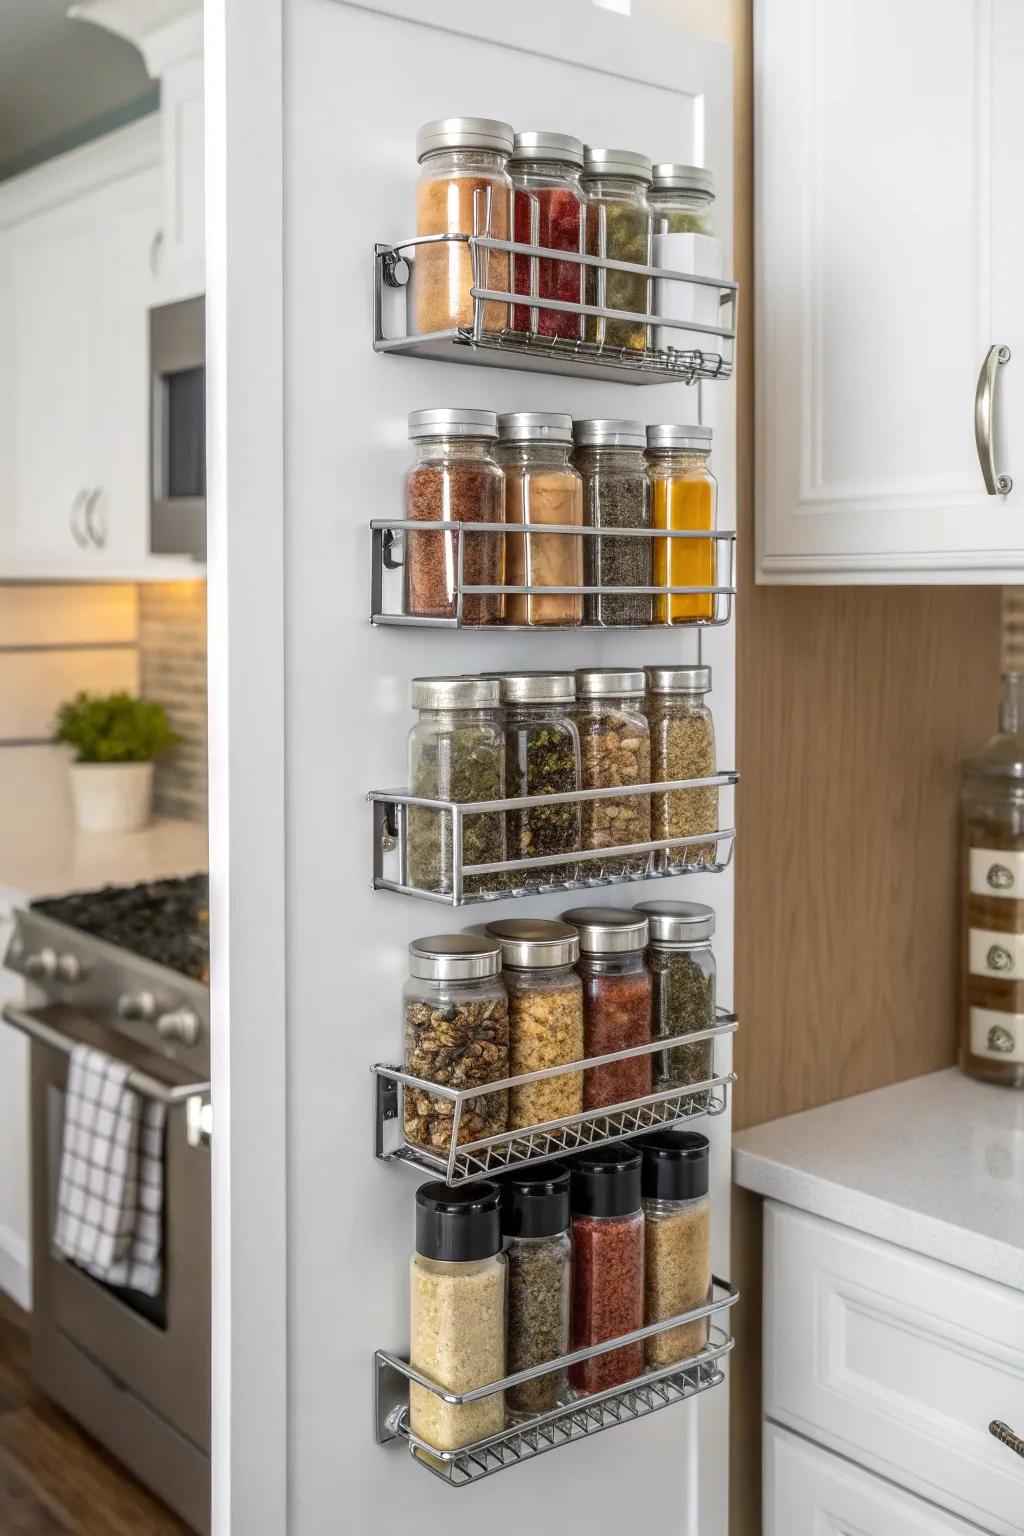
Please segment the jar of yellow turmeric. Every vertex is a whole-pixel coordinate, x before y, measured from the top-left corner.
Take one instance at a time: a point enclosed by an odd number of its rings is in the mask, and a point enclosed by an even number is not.
[[[715,529],[717,484],[707,465],[712,445],[712,428],[698,425],[657,424],[647,427],[647,459],[651,481],[653,529],[711,533]],[[653,539],[653,579],[655,586],[711,588],[715,582],[714,542],[711,538]],[[655,595],[654,623],[670,624],[709,622],[714,616],[714,595],[706,592]]]

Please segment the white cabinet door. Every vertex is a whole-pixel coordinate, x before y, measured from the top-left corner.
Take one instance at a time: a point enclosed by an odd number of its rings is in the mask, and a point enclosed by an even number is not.
[[[1016,157],[1024,134],[1024,6],[1008,0],[756,0],[757,369],[758,551],[761,580],[797,582],[1004,582],[1024,578],[1024,301],[1019,278],[1024,260],[1024,209]],[[982,365],[992,344],[1009,346],[1012,359],[997,371],[996,467],[1016,481],[1008,496],[986,494],[975,439],[975,393]]]
[[[173,302],[203,293],[205,286],[204,129],[203,60],[201,55],[171,64],[161,77],[161,118],[163,161],[163,237],[161,255],[162,302]]]

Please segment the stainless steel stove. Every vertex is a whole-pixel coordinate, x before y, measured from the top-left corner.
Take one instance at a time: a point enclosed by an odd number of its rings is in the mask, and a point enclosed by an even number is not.
[[[37,1382],[202,1536],[209,1532],[210,1317],[209,1020],[209,952],[205,876],[41,901],[17,912],[4,964],[29,982],[24,1005],[6,1004],[2,1018],[31,1039],[31,1088],[33,1267],[32,1364]],[[68,1058],[79,1042],[95,1046],[130,1064],[129,1085],[166,1104],[163,1290],[156,1298],[104,1284],[56,1252],[52,1243]]]

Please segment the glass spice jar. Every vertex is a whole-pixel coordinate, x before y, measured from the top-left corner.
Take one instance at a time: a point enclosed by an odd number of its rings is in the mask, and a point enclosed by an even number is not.
[[[575,462],[583,477],[584,526],[602,530],[601,535],[584,538],[584,585],[589,586],[636,588],[652,585],[652,540],[644,538],[616,538],[603,530],[642,530],[651,528],[650,484],[645,461],[646,434],[643,424],[635,421],[591,419],[574,422]],[[652,618],[652,595],[631,592],[585,595],[585,622],[597,626],[648,625]]]
[[[652,527],[676,531],[711,531],[715,530],[717,484],[707,465],[712,443],[711,427],[663,424],[647,426],[648,458],[652,497]],[[653,541],[654,584],[658,586],[710,587],[715,584],[714,540],[679,538]],[[701,592],[655,595],[654,622],[665,624],[708,622],[714,618],[714,594]]]
[[[583,987],[574,967],[579,955],[578,933],[564,922],[536,919],[510,919],[490,923],[485,933],[501,945],[504,982],[508,993],[510,1077],[580,1061],[584,1054]],[[583,1111],[583,1073],[562,1074],[509,1089],[509,1130],[558,1121]]]
[[[505,787],[505,742],[498,681],[489,678],[439,677],[413,679],[412,704],[421,716],[409,735],[409,781],[413,795],[458,803],[503,799]],[[474,813],[463,817],[461,849],[455,848],[451,812],[420,806],[408,806],[406,842],[408,883],[418,889],[448,895],[454,892],[455,861],[460,852],[463,865],[503,861],[506,857],[505,818],[501,811]],[[463,885],[464,894],[477,894],[502,888],[500,875],[465,877]]]
[[[587,254],[640,265],[651,265],[651,212],[646,193],[652,178],[652,162],[645,156],[631,151],[586,147],[582,185],[587,198]],[[587,266],[587,303],[647,316],[651,311],[649,277]],[[643,349],[650,344],[650,327],[642,321],[607,320],[590,316],[586,328],[587,339],[612,348]]]
[[[505,473],[506,488],[505,521],[530,530],[546,525],[583,526],[582,478],[572,464],[572,418],[559,413],[517,412],[498,416],[499,442],[496,456]],[[581,587],[583,566],[582,538],[571,534],[547,534],[532,532],[506,534],[506,581],[509,586],[552,587]],[[543,590],[506,596],[506,621],[513,626],[578,626],[582,620],[583,599],[580,594],[559,592],[547,594]]]
[[[505,708],[506,759],[506,794],[510,798],[577,792],[581,786],[580,746],[577,728],[568,712],[575,702],[575,680],[573,674],[523,673],[500,676],[501,697]],[[581,836],[581,808],[579,802],[562,802],[548,806],[538,806],[507,812],[507,840],[509,857],[515,859],[552,857],[579,851]],[[517,871],[517,877],[523,888],[534,889],[554,882],[561,883],[575,879],[579,869],[573,862]]]
[[[573,1162],[571,1179],[572,1217],[572,1350],[602,1343],[643,1327],[644,1304],[644,1220],[641,1203],[641,1156],[627,1145],[611,1145],[582,1153]],[[577,1393],[589,1394],[618,1386],[642,1375],[645,1347],[639,1342],[593,1356],[570,1367],[570,1384]]]
[[[712,1028],[716,1020],[716,966],[711,944],[715,929],[714,909],[701,903],[663,900],[638,904],[634,910],[648,919],[650,932],[646,959],[652,976],[652,1038],[677,1041],[686,1035]],[[653,1057],[654,1088],[658,1090],[705,1082],[713,1076],[714,1040],[686,1043],[685,1039]],[[705,1094],[696,1107],[706,1110],[709,1094]]]
[[[1021,672],[1004,672],[998,733],[963,763],[961,797],[962,902],[960,1066],[966,1074],[1005,1086],[1024,1088],[1024,733],[1022,729]]]
[[[403,993],[403,1063],[407,1074],[454,1089],[469,1089],[509,1077],[509,1001],[501,975],[501,947],[495,940],[469,934],[444,934],[417,939],[409,947],[409,977]],[[411,1086],[404,1091],[403,1123],[406,1142],[445,1157],[451,1150],[454,1101]],[[508,1092],[502,1090],[465,1100],[458,1131],[458,1145],[501,1133],[508,1128]]]
[[[507,1371],[510,1376],[569,1353],[571,1292],[570,1181],[568,1169],[554,1161],[536,1169],[502,1177],[502,1222],[509,1281],[508,1308]],[[511,1423],[556,1409],[570,1401],[567,1369],[558,1369],[507,1390],[506,1406]]]
[[[711,1300],[712,1278],[710,1249],[709,1140],[694,1132],[659,1131],[634,1143],[642,1152],[642,1189],[645,1224],[645,1324],[657,1323],[703,1307]],[[710,1322],[704,1317],[651,1336],[646,1340],[645,1353],[647,1368],[655,1369],[688,1359],[708,1346]]]
[[[715,235],[712,210],[715,196],[714,173],[702,167],[665,163],[655,165],[649,195],[653,224],[653,264],[659,268],[715,279],[722,278],[722,245]],[[721,327],[720,292],[716,286],[681,282],[666,278],[655,278],[653,304],[655,314],[677,322],[692,321],[698,326]],[[684,328],[678,324],[656,327],[654,342],[659,349],[722,355],[724,339],[706,330]]]
[[[548,132],[517,132],[509,169],[513,190],[513,239],[518,243],[583,254],[585,249],[584,196],[579,177],[584,157],[583,143],[570,135]],[[514,292],[576,304],[584,302],[584,265],[580,262],[517,255],[513,256]],[[583,334],[583,316],[574,313],[525,305],[514,305],[513,329],[542,336],[579,340]]]
[[[651,783],[651,746],[649,725],[643,711],[645,680],[643,672],[582,669],[576,672],[577,703],[575,719],[580,738],[582,781],[584,790],[626,787]],[[652,836],[650,795],[635,794],[582,801],[581,847],[583,851],[649,842]],[[647,852],[621,856],[610,854],[598,860],[581,861],[582,876],[637,878],[646,874],[651,857]]]
[[[714,174],[706,168],[672,163],[654,164],[648,198],[652,213],[654,233],[695,234],[711,237],[715,235],[713,208],[715,197]]]
[[[716,774],[716,753],[713,717],[704,700],[712,685],[711,668],[704,665],[648,668],[645,707],[651,736],[651,779],[655,783],[711,777]],[[689,837],[717,832],[719,805],[718,787],[706,787],[665,791],[651,795],[652,836],[654,840]],[[715,864],[717,845],[716,840],[661,850],[655,857],[659,868],[678,870]]]
[[[500,1191],[493,1183],[483,1182],[452,1190],[442,1183],[427,1183],[417,1190],[415,1251],[410,1268],[410,1364],[449,1392],[462,1394],[505,1377],[508,1262],[503,1254],[500,1224]],[[504,1394],[497,1392],[466,1404],[449,1404],[428,1388],[409,1382],[410,1430],[439,1451],[453,1450],[501,1431],[505,1426]]]
[[[414,411],[408,416],[408,437],[416,446],[416,460],[405,476],[406,519],[427,522],[451,521],[484,525],[504,521],[504,477],[492,453],[497,434],[497,414],[485,410],[440,408]],[[467,625],[499,623],[504,615],[504,598],[499,594],[466,595],[459,604],[460,585],[502,585],[504,574],[504,535],[466,533],[459,582],[460,534],[454,530],[423,532],[408,530],[405,536],[404,575],[404,613],[410,617],[460,618]]]
[[[511,183],[505,166],[514,144],[514,129],[503,121],[470,117],[449,117],[426,123],[417,133],[417,156],[421,169],[417,189],[417,237],[450,234],[481,235],[508,241],[511,227]],[[474,302],[470,292],[474,283],[472,250],[466,242],[441,242],[415,247],[411,291],[416,329],[420,334],[474,324]],[[483,286],[510,292],[508,253],[497,251],[481,253]],[[508,306],[495,301],[484,302],[484,330],[499,331],[508,325]]]
[[[565,912],[562,919],[578,931],[580,946],[579,970],[583,980],[584,1037],[586,1058],[608,1054],[648,1044],[652,1039],[652,984],[644,953],[649,937],[648,920],[632,910],[609,907],[582,907]],[[584,1109],[589,1110],[634,1101],[652,1093],[652,1066],[650,1053],[587,1069],[584,1075]]]

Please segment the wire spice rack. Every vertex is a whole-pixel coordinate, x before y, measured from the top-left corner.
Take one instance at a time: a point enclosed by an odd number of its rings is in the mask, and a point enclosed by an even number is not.
[[[374,248],[374,348],[377,352],[534,370],[640,384],[724,379],[731,376],[738,293],[737,283],[659,267],[491,237],[483,234],[447,233],[410,238],[397,244],[377,243]],[[603,296],[609,271],[664,284],[660,292],[712,290],[717,294],[721,325],[711,325],[687,318],[614,309],[602,303],[591,304],[540,297],[534,276],[530,294],[488,285],[488,259],[492,251],[530,258],[532,274],[542,258],[597,270],[597,296]],[[421,334],[410,334],[398,295],[404,296],[414,278],[416,251],[425,244],[464,244],[469,247],[472,276],[473,323]],[[495,303],[579,315],[594,322],[595,340],[550,337],[512,329],[489,330],[484,326],[485,305]],[[603,339],[609,322],[644,326],[648,335],[667,330],[707,337],[707,348],[646,346],[639,348],[612,346]],[[386,335],[386,318],[394,324],[399,334]]]
[[[460,1089],[418,1078],[389,1063],[376,1063],[371,1069],[375,1078],[375,1156],[384,1161],[401,1161],[454,1187],[599,1145],[616,1142],[640,1133],[724,1112],[736,1074],[730,1071],[693,1083],[658,1089],[635,1099],[584,1111],[549,1122],[510,1130],[459,1145],[459,1128],[464,1110],[478,1097],[639,1057],[661,1055],[675,1048],[701,1044],[726,1038],[739,1028],[735,1014],[717,1008],[715,1024],[707,1029],[663,1038],[618,1051]],[[404,1140],[402,1095],[407,1088],[429,1093],[435,1104],[451,1104],[451,1121],[448,1148],[432,1151]]]
[[[710,1324],[707,1347],[693,1357],[643,1373],[630,1381],[581,1398],[455,1450],[438,1449],[417,1435],[410,1426],[409,1382],[414,1382],[452,1405],[470,1403],[572,1365],[684,1325],[724,1315],[740,1297],[734,1285],[715,1277],[712,1283],[712,1298],[706,1305],[593,1346],[582,1349],[460,1394],[449,1392],[400,1357],[381,1350],[375,1351],[375,1414],[377,1442],[383,1444],[397,1438],[404,1439],[417,1463],[452,1487],[461,1487],[614,1426],[641,1418],[720,1385],[725,1380],[723,1364],[735,1341],[723,1328]]]
[[[735,532],[651,529],[613,529],[560,524],[524,526],[515,522],[490,524],[381,518],[370,523],[372,537],[371,620],[373,624],[548,633],[556,629],[586,630],[715,627],[729,623],[736,591],[734,568]],[[465,582],[466,538],[482,538],[531,541],[562,537],[614,541],[625,539],[702,542],[713,550],[714,578],[712,585],[618,585],[612,586],[490,585]],[[709,617],[673,616],[637,624],[514,624],[503,621],[485,624],[467,621],[464,616],[465,596],[607,596],[621,602],[623,598],[648,596],[667,599],[674,596],[711,598]],[[402,577],[408,533],[414,533],[420,538],[452,536],[454,555],[452,595],[454,616],[432,617],[406,614],[402,610]],[[669,615],[674,604],[664,602]]]

